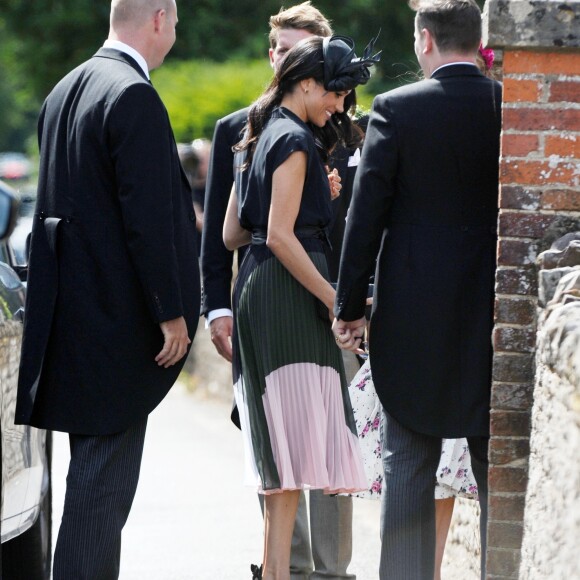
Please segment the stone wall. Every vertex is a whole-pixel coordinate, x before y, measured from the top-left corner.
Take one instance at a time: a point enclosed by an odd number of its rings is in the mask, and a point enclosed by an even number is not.
[[[536,362],[537,366],[532,423],[529,481],[527,489],[520,577],[528,579],[563,578],[580,578],[580,561],[577,538],[580,534],[580,232],[567,236],[559,251],[543,253],[540,258],[540,305],[544,307],[539,316]]]
[[[500,207],[494,343],[490,455],[490,494],[487,566],[487,578],[519,578],[524,510],[528,477],[529,442],[535,377],[536,310],[538,301],[536,257],[563,234],[580,229],[580,20],[580,1],[524,0],[488,0],[485,9],[484,35],[487,46],[503,49],[503,79],[504,83],[500,170]]]

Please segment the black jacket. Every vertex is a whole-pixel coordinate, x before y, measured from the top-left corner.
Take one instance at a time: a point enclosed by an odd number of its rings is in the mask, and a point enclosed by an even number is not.
[[[39,122],[40,168],[37,207],[33,228],[16,421],[42,428],[92,435],[119,432],[147,415],[161,400],[177,378],[184,360],[167,370],[157,366],[154,359],[164,345],[159,323],[184,315],[193,340],[199,312],[199,276],[195,238],[195,219],[189,185],[179,162],[169,118],[159,97],[133,58],[113,49],[101,49],[94,57],[70,73],[56,86],[43,105]]]
[[[493,307],[498,201],[498,172],[501,113],[501,86],[469,65],[452,65],[438,70],[432,78],[377,96],[374,102],[353,195],[343,246],[335,312],[344,321],[363,317],[368,279],[374,268],[377,255],[374,304],[370,335],[370,359],[376,390],[386,411],[408,428],[429,435],[447,438],[488,434],[491,376]]]

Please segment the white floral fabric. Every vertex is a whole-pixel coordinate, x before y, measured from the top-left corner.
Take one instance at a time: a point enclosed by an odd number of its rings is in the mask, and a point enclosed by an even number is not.
[[[374,387],[369,360],[366,360],[349,385],[349,393],[353,409],[368,487],[366,491],[355,493],[354,497],[381,499],[383,480],[379,426],[382,408]],[[443,439],[440,463],[434,476],[436,480],[435,489],[435,500],[459,496],[477,499],[477,486],[473,476],[467,440],[463,439]]]

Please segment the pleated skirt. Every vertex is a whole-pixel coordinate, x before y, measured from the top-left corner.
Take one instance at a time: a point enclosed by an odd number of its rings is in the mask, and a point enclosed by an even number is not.
[[[245,479],[247,484],[256,486],[261,493],[277,493],[288,490],[321,489],[326,493],[350,493],[366,488],[366,479],[344,372],[341,354],[335,343],[326,307],[300,284],[273,255],[266,246],[252,246],[241,267],[234,292],[234,388],[244,440],[246,462]],[[323,252],[311,251],[308,255],[322,274],[326,276],[326,258]]]

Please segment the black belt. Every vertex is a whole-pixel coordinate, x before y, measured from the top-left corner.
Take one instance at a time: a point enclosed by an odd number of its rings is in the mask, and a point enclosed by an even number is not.
[[[329,237],[326,229],[318,226],[305,226],[294,229],[294,233],[298,239],[316,238],[327,244],[328,247],[331,248]],[[254,245],[262,245],[266,244],[267,236],[267,230],[254,230],[252,233],[252,238],[251,243]]]

